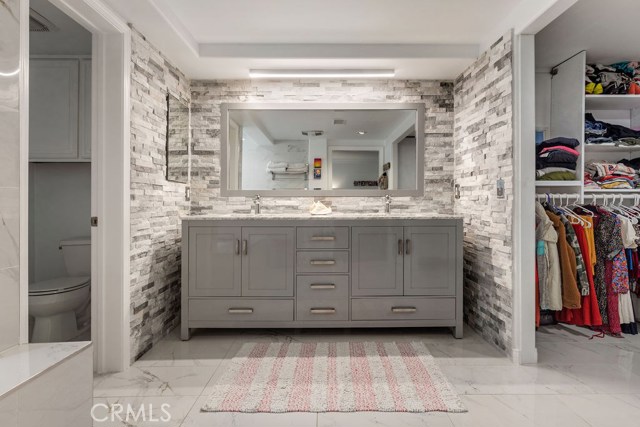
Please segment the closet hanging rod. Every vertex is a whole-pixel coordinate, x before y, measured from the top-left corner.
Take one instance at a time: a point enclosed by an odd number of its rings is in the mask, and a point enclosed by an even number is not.
[[[577,203],[583,198],[585,202],[589,201],[606,200],[634,200],[640,203],[640,195],[636,194],[631,195],[619,193],[615,194],[590,194],[583,197],[577,193],[541,193],[536,195],[536,199],[544,201],[547,200],[554,201],[552,200],[576,199]]]

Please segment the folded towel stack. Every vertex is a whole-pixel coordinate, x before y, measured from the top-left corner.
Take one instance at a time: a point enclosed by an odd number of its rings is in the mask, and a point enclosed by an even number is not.
[[[563,180],[576,180],[576,175],[575,173],[579,156],[577,148],[580,144],[578,140],[571,138],[559,137],[543,141],[536,146],[537,157],[536,160],[536,175],[538,180],[548,181]]]
[[[271,161],[267,164],[266,173],[290,173],[292,174],[297,173],[304,173],[308,172],[308,165],[305,163],[296,163],[278,162]]]

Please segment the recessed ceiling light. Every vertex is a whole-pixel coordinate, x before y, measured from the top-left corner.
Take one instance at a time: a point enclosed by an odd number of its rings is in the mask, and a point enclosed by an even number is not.
[[[251,69],[249,72],[251,78],[370,78],[395,77],[395,70],[391,69]]]
[[[367,132],[363,130],[360,130],[356,132],[360,135],[365,135]]]

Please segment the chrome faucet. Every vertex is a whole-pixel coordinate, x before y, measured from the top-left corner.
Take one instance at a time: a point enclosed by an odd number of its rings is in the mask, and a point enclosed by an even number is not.
[[[260,195],[256,195],[253,200],[253,202],[255,210],[254,209],[255,214],[260,214],[260,209],[261,199]]]
[[[385,195],[385,213],[390,213],[391,199],[389,195]]]

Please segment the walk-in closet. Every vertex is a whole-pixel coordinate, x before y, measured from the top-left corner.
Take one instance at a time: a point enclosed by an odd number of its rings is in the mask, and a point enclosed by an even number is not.
[[[610,34],[604,41],[597,31],[589,32],[580,21],[580,13],[567,14],[536,35],[536,279],[536,327],[543,328],[553,325],[572,325],[586,328],[594,333],[586,335],[593,339],[607,335],[621,337],[638,334],[636,321],[640,315],[640,267],[638,247],[640,243],[640,55],[637,48],[614,42],[616,34]]]

